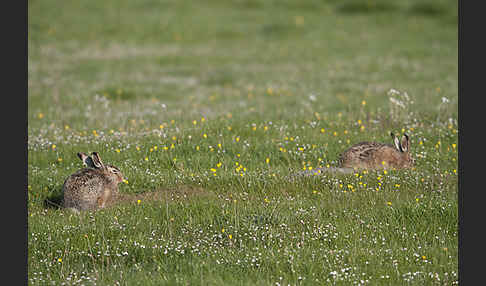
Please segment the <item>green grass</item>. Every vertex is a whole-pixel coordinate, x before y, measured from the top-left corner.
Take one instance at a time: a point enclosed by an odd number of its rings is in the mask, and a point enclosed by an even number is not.
[[[458,87],[457,4],[451,1],[217,1],[64,1],[29,1],[28,48],[28,277],[30,285],[60,284],[135,285],[187,284],[206,285],[364,285],[449,285],[458,283],[457,118]],[[129,182],[119,185],[126,199],[111,207],[95,212],[76,215],[58,208],[63,180],[82,166],[75,153],[98,151],[104,161],[120,168]],[[389,131],[409,133],[416,166],[411,170],[361,172],[348,175],[294,176],[298,172],[327,165],[336,166],[339,153],[359,141],[390,142]]]

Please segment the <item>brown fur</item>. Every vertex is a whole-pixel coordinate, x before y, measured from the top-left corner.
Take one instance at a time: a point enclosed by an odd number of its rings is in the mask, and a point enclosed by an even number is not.
[[[83,153],[78,153],[78,157],[89,167],[77,171],[66,179],[62,188],[64,197],[63,206],[77,211],[84,210],[93,210],[103,208],[114,196],[118,194],[118,184],[123,181],[123,174],[115,167],[111,165],[105,165],[102,163],[98,153],[92,152],[92,158]],[[95,162],[95,164],[86,164],[86,158],[90,162]]]
[[[409,150],[409,144],[408,135],[405,134],[400,142],[396,141],[396,145],[373,142],[361,142],[350,147],[340,155],[339,162],[341,168],[368,169],[396,169],[409,168],[414,165],[414,161],[411,156]],[[395,137],[392,132],[391,136],[395,141]]]

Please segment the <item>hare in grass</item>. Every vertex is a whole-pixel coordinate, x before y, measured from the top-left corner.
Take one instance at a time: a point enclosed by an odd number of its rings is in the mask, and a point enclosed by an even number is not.
[[[324,172],[345,173],[351,173],[358,169],[400,169],[413,167],[415,162],[410,153],[410,143],[408,134],[404,134],[400,141],[392,132],[390,134],[393,140],[393,144],[380,143],[376,142],[361,142],[354,145],[345,150],[339,157],[339,167],[319,168],[314,170],[310,173],[316,175]]]
[[[103,163],[98,153],[94,152],[89,156],[84,153],[80,152],[76,154],[83,162],[86,168],[81,169],[71,175],[66,179],[62,188],[63,194],[63,206],[76,212],[83,210],[94,210],[105,207],[108,202],[113,199],[114,196],[118,194],[118,184],[124,180],[123,175],[117,167]]]
[[[394,144],[389,144],[373,142],[361,142],[354,145],[349,148],[340,155],[339,164],[341,168],[366,169],[396,169],[409,168],[414,166],[414,161],[410,153],[410,145],[409,136],[405,133],[400,141],[393,133],[390,133]]]

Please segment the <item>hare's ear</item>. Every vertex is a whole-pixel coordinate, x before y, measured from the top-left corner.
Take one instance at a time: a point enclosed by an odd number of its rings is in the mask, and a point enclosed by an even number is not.
[[[400,145],[403,152],[407,152],[409,149],[409,137],[405,132],[404,135],[402,138],[401,143]]]
[[[399,139],[395,136],[393,132],[390,133],[390,134],[394,142],[394,144],[395,148],[399,151],[402,151],[402,148],[401,150]]]
[[[95,168],[95,165],[92,158],[86,154],[82,152],[78,152],[77,155],[83,162],[83,164],[87,167]]]
[[[98,168],[105,168],[104,164],[103,164],[99,155],[97,152],[92,152],[92,159],[95,167]]]

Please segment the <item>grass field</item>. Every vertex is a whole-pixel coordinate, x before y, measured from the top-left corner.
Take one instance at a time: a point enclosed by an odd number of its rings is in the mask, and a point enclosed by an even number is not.
[[[359,1],[221,0],[199,1],[60,1],[46,0],[28,2],[28,284],[32,285],[371,285],[449,285],[458,283],[458,123],[458,90],[457,1]],[[107,209],[77,215],[57,207],[65,178],[83,166],[75,153],[98,151],[105,162],[120,167],[127,180],[119,186],[124,199]],[[299,171],[337,165],[338,154],[359,141],[391,142],[389,132],[409,133],[416,167],[408,170],[362,171],[347,175],[294,176]]]

